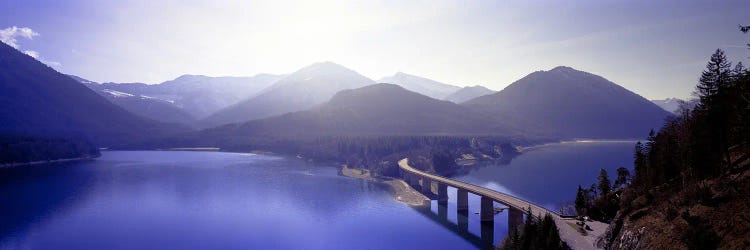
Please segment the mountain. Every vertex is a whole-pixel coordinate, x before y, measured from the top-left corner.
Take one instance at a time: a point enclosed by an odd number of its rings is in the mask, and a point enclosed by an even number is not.
[[[508,160],[518,153],[512,143],[532,143],[551,140],[551,138],[517,129],[488,115],[448,101],[434,99],[405,89],[397,85],[381,83],[338,92],[330,100],[305,111],[292,112],[272,117],[225,125],[200,131],[162,138],[140,144],[128,145],[121,149],[151,149],[185,147],[216,147],[229,151],[268,151],[284,154],[289,154],[322,161],[333,161],[367,169],[378,175],[396,176],[399,172],[395,162],[409,156],[423,168],[433,169],[439,173],[448,175],[457,172],[453,167],[434,167],[431,162],[433,154],[440,154],[451,162],[456,158],[469,156],[489,160]]]
[[[3,43],[0,43],[0,108],[0,134],[28,136],[85,137],[102,146],[142,139],[175,131],[180,129],[137,116],[111,103],[82,84],[66,75],[60,73],[29,56]]]
[[[184,75],[172,80],[158,84],[130,83],[102,83],[103,88],[131,94],[138,96],[144,96],[172,103],[177,106],[196,119],[202,119],[220,110],[252,96],[271,85],[283,76],[278,75],[260,74],[250,77],[213,77],[198,75]]]
[[[680,108],[683,107],[691,109],[695,107],[697,104],[697,100],[685,101],[681,99],[675,98],[666,98],[668,99],[655,100],[651,100],[653,103],[665,110],[674,113],[678,113]]]
[[[461,103],[475,98],[481,96],[491,94],[496,92],[485,87],[478,85],[473,86],[464,87],[451,94],[443,99],[456,103]]]
[[[405,89],[397,85],[383,83],[339,92],[327,102],[306,111],[296,112],[270,118],[250,121],[242,124],[235,124],[213,129],[211,133],[244,135],[280,136],[285,137],[358,135],[491,135],[506,134],[510,131],[504,123],[492,122],[492,118],[451,102],[434,99]]]
[[[408,90],[415,92],[437,99],[443,99],[449,95],[459,90],[460,87],[438,82],[436,81],[421,77],[398,72],[395,75],[383,78],[378,81],[380,83],[389,83],[401,86]]]
[[[164,100],[144,95],[136,95],[106,88],[101,84],[75,76],[70,75],[72,78],[82,83],[86,86],[95,91],[106,99],[130,112],[150,119],[167,123],[176,123],[188,126],[192,126],[196,120],[173,101],[169,100]]]
[[[659,128],[670,114],[644,98],[600,76],[566,67],[560,66],[548,71],[537,71],[513,83],[498,93],[482,96],[463,103],[466,107],[492,114],[503,120],[512,121],[526,127],[532,127],[568,138],[642,138],[651,128]]]
[[[331,62],[314,63],[281,79],[252,98],[247,99],[218,112],[202,121],[203,125],[208,127],[269,117],[290,112],[305,110],[329,100],[334,94],[342,90],[362,87],[376,83],[356,72]]]

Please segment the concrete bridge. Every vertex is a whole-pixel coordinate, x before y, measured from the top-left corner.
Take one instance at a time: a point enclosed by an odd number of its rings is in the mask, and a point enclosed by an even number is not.
[[[543,216],[550,213],[559,229],[561,238],[574,249],[595,249],[592,237],[586,237],[582,235],[568,223],[576,220],[569,218],[564,218],[555,212],[525,200],[490,189],[440,176],[429,174],[418,170],[408,165],[408,159],[402,159],[398,164],[402,177],[408,184],[417,189],[427,196],[438,201],[439,206],[446,206],[448,199],[448,187],[453,187],[457,189],[457,212],[460,218],[466,218],[469,209],[468,198],[469,192],[481,197],[480,208],[481,234],[482,241],[491,245],[494,240],[494,220],[495,214],[494,201],[507,206],[508,213],[509,233],[514,230],[523,223],[523,215],[530,210],[533,216]],[[460,227],[466,227],[464,219],[462,224],[459,220]],[[436,191],[432,192],[434,186],[436,186]]]

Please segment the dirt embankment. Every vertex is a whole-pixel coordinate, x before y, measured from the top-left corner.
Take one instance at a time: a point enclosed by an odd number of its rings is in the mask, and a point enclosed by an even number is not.
[[[343,164],[341,171],[342,175],[349,177],[387,184],[390,188],[394,199],[412,206],[422,206],[429,204],[430,200],[424,195],[410,187],[407,183],[402,180],[388,177],[374,176],[372,174],[369,170],[350,168]]]
[[[646,194],[636,197],[616,217],[609,229],[614,236],[610,238],[609,249],[747,249],[750,244],[750,189],[750,171],[744,171],[707,180],[680,191],[675,191],[674,185],[664,185],[653,189]],[[602,239],[602,245],[606,244]]]

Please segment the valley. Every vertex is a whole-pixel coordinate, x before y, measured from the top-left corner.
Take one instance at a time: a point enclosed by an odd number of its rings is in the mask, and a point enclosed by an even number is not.
[[[739,1],[563,1],[266,1],[93,1],[5,0],[0,5],[0,119],[0,249],[445,249],[544,250],[746,249],[750,241],[750,121],[750,71],[743,64],[747,59],[747,3]]]

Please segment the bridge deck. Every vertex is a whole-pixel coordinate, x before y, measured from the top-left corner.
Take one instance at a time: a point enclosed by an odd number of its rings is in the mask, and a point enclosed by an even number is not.
[[[548,213],[552,216],[556,223],[561,237],[572,249],[596,249],[593,245],[594,235],[583,236],[566,222],[574,220],[572,219],[567,219],[552,211],[525,200],[510,195],[486,188],[440,176],[429,174],[418,170],[408,165],[408,157],[398,162],[399,168],[404,171],[433,181],[457,188],[466,190],[469,192],[480,196],[487,197],[495,201],[520,210],[525,211],[531,210],[532,215],[537,216],[543,216]]]
[[[542,207],[514,196],[479,186],[439,176],[426,173],[418,170],[408,165],[408,159],[402,159],[399,163],[399,167],[403,170],[416,175],[427,178],[427,179],[453,187],[466,190],[471,193],[481,196],[487,197],[499,203],[527,212],[530,206],[533,216],[544,216],[544,214],[548,213],[557,218],[561,218],[558,214],[554,212]]]

